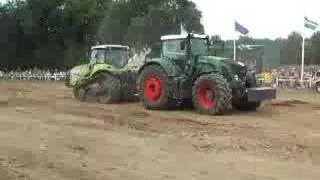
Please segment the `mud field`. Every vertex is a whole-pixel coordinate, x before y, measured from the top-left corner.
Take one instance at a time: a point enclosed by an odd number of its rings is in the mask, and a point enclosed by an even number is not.
[[[62,83],[42,82],[2,82],[0,84],[0,180],[158,180],[163,179],[190,180],[194,179],[201,180],[225,179],[232,180],[297,180],[320,179],[320,103],[320,95],[303,92],[280,92],[279,100],[267,103],[257,112],[248,113],[234,112],[230,115],[219,117],[203,116],[187,110],[179,111],[147,111],[138,103],[115,105],[101,105],[94,103],[79,103],[71,98],[71,93]]]

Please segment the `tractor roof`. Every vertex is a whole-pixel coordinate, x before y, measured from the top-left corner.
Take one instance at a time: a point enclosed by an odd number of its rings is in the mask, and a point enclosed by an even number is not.
[[[187,38],[189,34],[170,34],[172,35],[167,35],[161,36],[161,40],[170,40],[181,39],[185,39]],[[196,34],[190,33],[191,37],[195,38],[199,38],[204,39],[208,37],[207,35],[200,34]]]
[[[122,45],[108,44],[104,44],[100,45],[97,45],[92,47],[91,49],[95,49],[102,48],[102,49],[107,48],[118,48],[129,49],[129,47],[127,46]]]

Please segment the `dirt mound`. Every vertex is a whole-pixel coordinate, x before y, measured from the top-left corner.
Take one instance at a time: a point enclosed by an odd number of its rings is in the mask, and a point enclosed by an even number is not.
[[[271,101],[271,106],[288,106],[292,107],[298,105],[305,104],[309,104],[309,103],[304,101],[298,100],[277,100],[272,102]]]

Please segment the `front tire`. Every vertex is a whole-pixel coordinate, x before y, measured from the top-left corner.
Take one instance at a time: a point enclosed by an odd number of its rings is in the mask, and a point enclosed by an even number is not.
[[[173,100],[169,98],[172,91],[172,88],[170,81],[171,82],[165,71],[158,65],[150,65],[146,67],[145,67],[139,75],[137,79],[137,88],[139,93],[140,99],[143,103],[144,107],[147,109],[168,109],[173,108],[175,104]]]
[[[205,74],[196,79],[195,83],[194,83],[192,91],[193,99],[194,106],[198,112],[202,114],[213,115],[223,115],[227,113],[232,107],[232,95],[231,90],[228,83],[222,76],[215,74]]]

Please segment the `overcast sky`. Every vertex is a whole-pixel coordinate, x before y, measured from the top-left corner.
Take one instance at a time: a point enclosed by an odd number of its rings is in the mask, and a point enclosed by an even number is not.
[[[236,20],[249,30],[249,36],[260,38],[267,37],[273,39],[279,37],[285,37],[294,30],[301,32],[306,32],[306,36],[310,36],[312,32],[310,31],[304,31],[303,24],[303,17],[306,16],[311,20],[320,23],[320,0],[192,0],[197,4],[198,8],[202,11],[203,15],[202,21],[205,27],[206,34],[212,35],[216,34],[220,35],[223,39],[229,39],[233,38],[237,35],[234,31],[234,20]],[[0,0],[0,2],[5,2],[8,0]]]
[[[260,38],[268,37],[273,39],[279,37],[287,37],[288,34],[294,30],[301,32],[303,32],[304,15],[306,16],[311,20],[320,23],[320,0],[193,0],[197,5],[203,14],[203,25],[204,23],[206,33],[210,35],[216,34],[220,35],[224,39],[228,39],[232,38],[236,35],[234,32],[234,20],[236,20],[247,28],[250,36]],[[305,35],[309,36],[313,33],[307,30]]]

